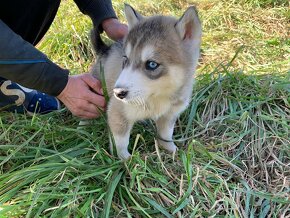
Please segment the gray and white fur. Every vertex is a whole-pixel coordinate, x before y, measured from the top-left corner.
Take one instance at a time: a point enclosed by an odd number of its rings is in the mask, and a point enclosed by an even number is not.
[[[159,146],[171,152],[175,152],[177,148],[172,139],[175,122],[181,112],[185,110],[190,101],[194,80],[193,76],[195,72],[198,60],[201,40],[201,26],[197,12],[193,6],[189,7],[184,13],[180,19],[168,16],[159,16],[143,17],[129,5],[125,4],[125,14],[128,22],[129,32],[123,42],[118,42],[108,46],[102,42],[99,34],[94,34],[93,45],[99,58],[90,70],[100,80],[100,63],[102,63],[104,70],[105,80],[110,99],[107,109],[107,114],[109,126],[113,136],[118,156],[121,160],[127,160],[131,156],[127,149],[129,142],[130,132],[132,127],[136,121],[147,119],[151,119],[156,122],[157,132],[159,137],[158,142]]]

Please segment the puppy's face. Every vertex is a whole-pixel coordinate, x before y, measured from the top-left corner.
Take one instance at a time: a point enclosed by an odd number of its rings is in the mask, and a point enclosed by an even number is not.
[[[185,70],[181,62],[180,58],[175,56],[177,52],[172,47],[168,47],[168,43],[161,40],[153,34],[152,36],[144,35],[139,36],[133,32],[130,33],[125,44],[125,53],[123,57],[123,69],[115,85],[114,93],[117,98],[127,103],[140,104],[147,103],[153,97],[169,97],[176,91],[177,91],[184,81],[185,74]],[[129,37],[134,35],[134,38]]]
[[[143,105],[150,102],[152,98],[172,98],[192,76],[194,69],[194,64],[197,60],[199,52],[199,48],[195,49],[192,42],[188,40],[187,33],[192,37],[192,31],[193,25],[186,26],[183,16],[180,20],[170,17],[160,16],[144,18],[135,11],[129,5],[125,12],[129,25],[129,32],[124,44],[123,69],[115,85],[114,94],[116,98],[127,103],[138,104]],[[181,23],[184,26],[180,27]]]

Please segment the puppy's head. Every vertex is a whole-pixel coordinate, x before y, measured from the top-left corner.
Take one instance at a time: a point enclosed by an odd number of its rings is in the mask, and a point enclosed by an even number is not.
[[[143,103],[150,102],[150,98],[170,98],[176,95],[189,80],[192,81],[192,77],[198,60],[201,37],[201,25],[196,11],[193,7],[189,7],[180,19],[176,19],[172,17],[162,16],[144,17],[137,12],[129,5],[125,5],[125,14],[128,22],[129,32],[125,40],[124,46],[123,65],[123,69],[115,85],[114,92],[115,97],[127,103]]]

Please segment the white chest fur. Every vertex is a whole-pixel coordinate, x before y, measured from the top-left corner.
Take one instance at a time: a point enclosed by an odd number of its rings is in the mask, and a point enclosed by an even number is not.
[[[156,120],[165,114],[169,113],[171,111],[175,113],[184,110],[188,103],[188,100],[184,99],[179,99],[171,100],[168,98],[164,99],[151,99],[150,103],[148,103],[145,105],[130,105],[132,104],[123,103],[124,111],[124,113],[128,120],[130,120],[133,122],[146,119],[151,119]]]
[[[170,110],[172,103],[168,100],[160,100],[158,101],[152,101],[149,103],[144,104],[146,105],[133,105],[124,103],[124,111],[128,119],[134,122],[135,121],[147,119],[151,119],[155,120]]]

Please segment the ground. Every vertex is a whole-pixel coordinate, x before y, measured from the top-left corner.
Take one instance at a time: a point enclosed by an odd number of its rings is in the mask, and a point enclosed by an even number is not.
[[[155,129],[153,123],[149,121],[139,123],[134,127],[130,141],[133,158],[126,163],[122,163],[108,152],[108,132],[105,115],[82,130],[77,128],[79,120],[65,110],[42,116],[37,115],[31,116],[0,112],[0,217],[255,217],[290,217],[289,185],[290,181],[290,141],[289,132],[290,127],[289,20],[289,2],[284,0],[244,0],[238,1],[214,0],[180,1],[176,0],[162,1],[137,1],[131,0],[126,2],[133,5],[141,14],[148,15],[159,13],[180,17],[188,5],[195,4],[203,24],[203,34],[202,53],[196,77],[196,83],[190,105],[177,122],[175,130],[175,139],[180,149],[174,157],[155,146]],[[79,12],[72,1],[62,1],[61,8],[53,25],[38,48],[60,65],[71,70],[71,74],[86,72],[93,59],[88,33],[91,28],[91,21]],[[125,22],[122,10],[124,2],[117,0],[112,2],[120,19]]]

